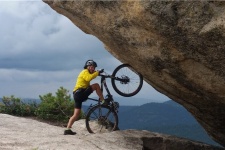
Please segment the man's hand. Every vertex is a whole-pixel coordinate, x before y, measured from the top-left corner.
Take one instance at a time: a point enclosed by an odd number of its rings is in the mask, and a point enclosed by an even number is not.
[[[104,72],[104,69],[100,69],[99,71],[98,69],[99,74]]]

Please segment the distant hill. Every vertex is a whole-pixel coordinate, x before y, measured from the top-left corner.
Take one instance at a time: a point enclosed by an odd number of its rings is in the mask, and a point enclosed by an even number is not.
[[[166,101],[168,102],[160,103],[150,103],[139,106],[126,108],[125,107],[126,111],[123,110],[125,106],[120,108],[119,117],[119,128],[122,129],[133,129],[146,130],[154,132],[163,133],[180,137],[188,138],[194,140],[218,146],[218,144],[211,139],[207,134],[206,132],[200,125],[184,107],[180,105],[173,101]]]

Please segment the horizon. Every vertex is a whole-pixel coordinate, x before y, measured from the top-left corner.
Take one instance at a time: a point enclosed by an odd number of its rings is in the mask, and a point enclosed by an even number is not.
[[[113,98],[115,102],[118,102],[120,106],[141,106],[145,104],[154,103],[164,103],[170,101],[174,101],[170,99],[169,99],[165,101],[158,101],[158,102],[154,100],[143,98],[136,98],[128,97],[130,98],[120,97],[115,97]],[[22,101],[30,102],[39,101],[38,103],[42,101],[41,100],[40,98],[20,98]],[[88,100],[82,103],[83,106],[90,106],[90,104],[96,103],[98,103],[91,100]],[[142,100],[142,103],[138,102],[138,100]],[[2,101],[2,98],[4,97],[0,97],[0,101]],[[73,97],[71,97],[72,102],[73,101]],[[15,98],[19,98],[19,97],[14,96]],[[89,97],[92,98],[97,98],[95,97]],[[128,100],[131,99],[133,100]]]

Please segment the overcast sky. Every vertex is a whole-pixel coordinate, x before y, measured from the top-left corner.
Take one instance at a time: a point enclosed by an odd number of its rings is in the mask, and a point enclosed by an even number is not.
[[[39,98],[39,95],[43,95],[47,93],[55,93],[60,86],[62,86],[72,92],[77,76],[83,67],[84,64],[87,59],[94,59],[98,64],[98,69],[104,68],[109,74],[121,63],[115,58],[104,48],[104,44],[95,37],[91,35],[87,35],[74,25],[70,20],[54,11],[46,4],[40,0],[30,1],[26,1],[22,0],[18,1],[9,0],[5,1],[0,0],[0,81],[0,97],[13,95],[20,98]],[[157,92],[150,86],[145,83],[141,91],[133,98],[143,98],[148,99],[138,102],[133,102],[136,104],[142,104],[148,102],[162,102],[170,99],[169,98]],[[114,97],[122,97],[113,92]],[[99,80],[95,78],[94,82],[98,82]],[[132,102],[127,101],[131,106]],[[110,81],[108,85],[112,86]]]

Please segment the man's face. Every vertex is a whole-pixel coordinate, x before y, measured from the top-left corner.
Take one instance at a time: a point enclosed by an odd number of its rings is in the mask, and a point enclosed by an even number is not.
[[[93,66],[88,66],[88,69],[90,73],[94,73],[95,71],[95,67]]]

